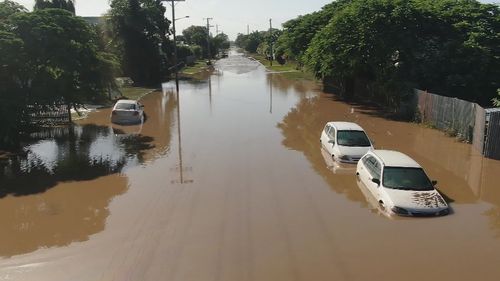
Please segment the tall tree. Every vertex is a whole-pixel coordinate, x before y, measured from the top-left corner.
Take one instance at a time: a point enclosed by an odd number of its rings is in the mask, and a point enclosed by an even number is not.
[[[51,8],[56,8],[63,9],[69,11],[74,14],[75,14],[75,1],[73,0],[35,0],[34,10],[44,9]]]
[[[202,26],[191,26],[185,29],[182,32],[185,42],[186,43],[190,45],[196,45],[200,47],[202,51],[202,56],[206,58],[208,57],[208,44],[207,46],[208,31],[206,27]]]
[[[499,87],[500,62],[500,11],[497,5],[483,4],[473,0],[374,0],[368,1],[354,0],[336,13],[326,26],[317,32],[310,44],[304,56],[306,64],[321,78],[328,84],[336,86],[339,92],[350,96],[354,94],[369,98],[396,108],[401,100],[411,87],[423,88],[440,94],[462,98],[488,105]]]
[[[112,57],[105,53],[99,51],[96,34],[83,19],[73,16],[70,12],[59,9],[43,9],[28,13],[16,13],[9,17],[8,25],[0,25],[0,116],[11,122],[0,130],[0,143],[12,142],[18,134],[23,132],[24,126],[29,119],[31,109],[36,109],[43,106],[63,103],[70,106],[74,106],[100,98],[105,98],[105,93],[114,85]]]
[[[172,46],[166,37],[170,22],[164,16],[165,12],[165,8],[160,0],[112,0],[110,5],[111,9],[109,13],[109,23],[113,31],[114,39],[119,42],[123,51],[122,64],[124,74],[131,77],[136,84],[144,84],[155,85],[159,83],[168,72],[168,68],[170,64],[169,60],[172,56]]]

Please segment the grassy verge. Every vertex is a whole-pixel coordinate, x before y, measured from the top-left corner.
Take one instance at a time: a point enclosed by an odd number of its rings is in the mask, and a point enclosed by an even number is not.
[[[126,99],[131,99],[136,100],[140,98],[144,95],[150,92],[156,90],[152,88],[132,87],[130,86],[124,86],[126,87],[122,87],[119,89],[122,94],[122,96],[128,98]]]
[[[207,70],[207,65],[205,60],[199,60],[192,66],[188,66],[184,68],[180,71],[180,74],[191,75]]]
[[[300,69],[295,61],[287,61],[284,65],[280,65],[278,62],[274,61],[272,67],[269,60],[265,56],[258,54],[250,54],[250,56],[254,58],[264,65],[268,70],[276,72],[282,72],[282,75],[289,79],[296,80],[302,80],[300,79],[309,80],[315,80],[313,73]]]

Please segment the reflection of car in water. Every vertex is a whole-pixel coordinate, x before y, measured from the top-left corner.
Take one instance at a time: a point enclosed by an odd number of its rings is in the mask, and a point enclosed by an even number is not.
[[[117,124],[138,124],[144,122],[144,106],[136,100],[118,100],[114,106],[111,113],[111,122]]]
[[[349,122],[328,122],[321,134],[320,141],[322,146],[331,156],[335,161],[346,163],[357,163],[362,156],[368,151],[373,149],[373,145],[362,128],[357,124]]]
[[[143,123],[139,123],[141,124],[133,125],[125,125],[127,126],[117,124],[113,124],[110,126],[112,130],[114,135],[136,135],[141,134],[143,126]]]
[[[438,191],[434,188],[435,182],[431,182],[420,165],[415,161],[401,152],[385,150],[375,150],[369,152],[358,162],[356,172],[358,179],[372,194],[380,208],[388,213],[403,216],[434,216],[447,215],[449,212],[449,207]]]
[[[354,165],[347,164],[341,163],[334,161],[330,154],[324,149],[320,147],[320,151],[323,158],[328,169],[332,171],[335,174],[350,174],[354,175],[356,169]]]

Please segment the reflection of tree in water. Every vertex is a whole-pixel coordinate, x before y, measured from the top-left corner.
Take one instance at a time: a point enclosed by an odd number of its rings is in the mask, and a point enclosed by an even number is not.
[[[64,127],[43,130],[33,135],[32,145],[27,145],[24,153],[0,161],[0,198],[10,194],[18,196],[43,192],[60,182],[90,180],[107,175],[120,172],[125,165],[133,160],[141,163],[145,150],[152,148],[151,142],[152,138],[139,135],[114,135],[108,127],[92,125]],[[40,153],[47,153],[47,147],[56,147],[55,151],[45,159],[41,158]],[[46,146],[38,147],[41,143]]]
[[[0,219],[2,226],[0,233],[0,256],[7,257],[31,252],[43,247],[65,246],[78,241],[86,241],[90,235],[100,232],[104,229],[106,219],[109,215],[108,205],[112,198],[127,191],[127,178],[119,175],[123,168],[142,163],[146,151],[152,148],[153,138],[140,135],[131,135],[123,134],[106,126],[84,125],[85,126],[64,127],[41,131],[32,135],[33,139],[25,147],[24,153],[14,156],[5,157],[0,160]]]
[[[306,93],[311,90],[317,88],[317,85],[313,81],[297,80],[292,80],[279,73],[272,73],[267,75],[267,79],[268,83],[272,83],[272,87],[279,89],[283,93],[288,93],[288,90],[293,89],[298,93]]]
[[[323,177],[326,181],[336,192],[345,194],[351,201],[359,201],[365,204],[363,196],[356,184],[355,176],[353,174],[343,175],[337,175],[332,173],[328,168],[321,153],[319,140],[321,131],[326,122],[333,120],[328,113],[331,109],[331,104],[320,102],[319,98],[303,98],[296,107],[289,112],[278,126],[281,129],[284,136],[283,144],[288,148],[302,152],[309,161],[316,172]]]

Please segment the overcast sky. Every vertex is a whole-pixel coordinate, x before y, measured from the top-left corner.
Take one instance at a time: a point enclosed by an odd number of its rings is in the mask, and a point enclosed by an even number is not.
[[[177,34],[180,34],[183,29],[192,25],[206,25],[204,18],[213,18],[210,23],[214,26],[210,29],[215,36],[217,24],[219,32],[223,32],[229,35],[230,39],[234,40],[238,33],[246,33],[248,24],[250,31],[269,29],[269,19],[272,18],[273,27],[281,28],[281,24],[286,21],[301,15],[316,11],[333,0],[187,0],[184,2],[177,2],[175,10],[177,19],[186,16],[190,17],[176,21]],[[76,14],[80,16],[98,16],[106,12],[109,8],[109,0],[76,0]],[[33,6],[34,0],[14,0],[31,10]],[[163,4],[167,6],[167,18],[171,19],[171,10],[170,5]],[[498,3],[500,0],[489,1],[484,0],[479,2],[492,3]]]

